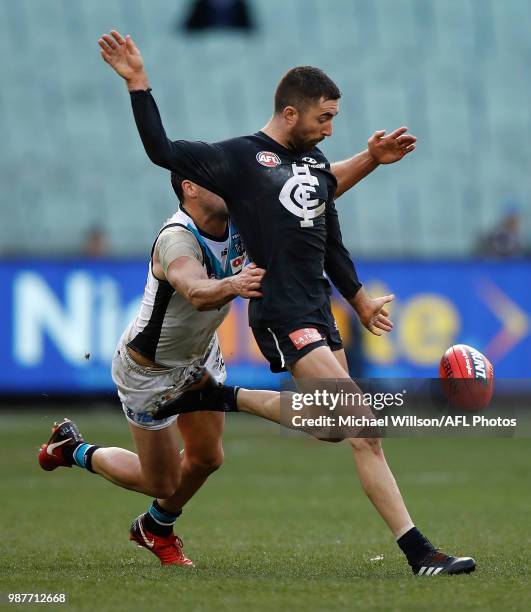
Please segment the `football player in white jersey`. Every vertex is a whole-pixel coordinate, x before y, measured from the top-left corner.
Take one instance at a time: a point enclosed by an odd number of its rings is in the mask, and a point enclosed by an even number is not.
[[[196,413],[154,421],[149,414],[150,408],[177,395],[198,376],[202,376],[203,365],[219,383],[226,379],[226,371],[215,331],[228,313],[230,301],[235,297],[261,297],[260,284],[265,271],[251,264],[244,267],[245,253],[238,233],[230,222],[224,200],[191,181],[172,175],[172,183],[181,203],[179,209],[164,225],[153,246],[145,290],[138,315],[127,327],[120,340],[113,360],[112,373],[134,441],[137,453],[120,448],[86,444],[76,425],[68,419],[54,426],[50,440],[40,449],[39,464],[46,470],[77,465],[99,474],[117,485],[155,497],[147,512],[133,521],[129,538],[153,552],[163,564],[192,565],[191,561],[184,555],[180,538],[173,534],[173,525],[182,508],[223,461],[222,436],[225,416],[218,412]],[[180,454],[178,434],[182,437],[184,448]]]

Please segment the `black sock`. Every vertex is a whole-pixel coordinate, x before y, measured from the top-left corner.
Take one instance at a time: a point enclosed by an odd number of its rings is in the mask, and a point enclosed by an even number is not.
[[[210,376],[205,385],[197,391],[198,394],[197,399],[202,410],[211,410],[225,412],[238,412],[237,401],[237,395],[239,391],[239,387],[226,385],[216,382],[214,378]],[[192,402],[190,402],[190,407],[192,407]]]
[[[100,448],[102,447],[95,445],[93,445],[86,451],[85,456],[85,465],[86,469],[93,473],[97,473],[93,470],[92,465],[92,459],[94,452]]]
[[[170,535],[173,531],[173,525],[175,521],[181,514],[183,510],[179,510],[173,513],[161,507],[157,500],[155,499],[149,509],[143,516],[142,521],[146,529],[155,535],[164,536]]]
[[[183,414],[198,411],[238,412],[237,401],[237,395],[240,388],[236,386],[229,386],[218,383],[211,376],[204,386],[197,390],[184,392],[181,396],[165,405],[154,415],[154,419],[159,420],[175,414]]]
[[[408,562],[412,567],[419,566],[427,554],[435,550],[431,542],[415,527],[413,527],[397,540],[397,543],[407,558]]]

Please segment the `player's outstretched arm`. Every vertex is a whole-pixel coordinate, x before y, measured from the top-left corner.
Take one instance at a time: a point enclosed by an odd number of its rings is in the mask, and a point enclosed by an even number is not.
[[[364,151],[349,159],[331,164],[331,170],[337,181],[336,199],[347,191],[373,171],[381,164],[389,164],[400,160],[415,149],[416,137],[407,133],[407,127],[401,127],[386,136],[384,130],[377,131],[368,139],[368,148]]]
[[[131,95],[131,102],[138,131],[147,154],[151,161],[157,165],[183,175],[227,200],[227,194],[234,183],[232,172],[226,153],[218,146],[200,142],[171,141],[167,136],[155,101],[151,93],[148,79],[141,54],[130,36],[123,37],[118,31],[112,30],[109,34],[105,34],[99,40],[102,58],[125,80]]]
[[[238,296],[245,298],[259,298],[263,296],[260,291],[261,281],[266,271],[253,264],[249,264],[237,275],[223,279],[209,279],[202,264],[194,258],[188,257],[179,257],[169,264],[166,275],[167,280],[177,292],[184,296],[187,301],[199,311],[213,310],[219,308]]]

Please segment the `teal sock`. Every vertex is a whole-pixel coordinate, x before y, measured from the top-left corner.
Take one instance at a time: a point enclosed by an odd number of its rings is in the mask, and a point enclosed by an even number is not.
[[[82,443],[76,447],[73,453],[73,462],[78,466],[86,469],[94,473],[95,473],[92,467],[92,457],[95,451],[102,447],[86,443]]]

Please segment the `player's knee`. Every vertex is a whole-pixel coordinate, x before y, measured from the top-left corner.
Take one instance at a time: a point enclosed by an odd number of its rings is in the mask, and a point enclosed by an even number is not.
[[[220,468],[224,459],[224,454],[222,448],[217,450],[206,453],[195,453],[189,456],[189,462],[194,469],[203,473],[210,474],[214,472]]]
[[[370,437],[366,438],[350,438],[349,442],[354,451],[359,453],[364,452],[371,452],[375,454],[379,454],[382,452],[381,439],[377,437]]]

